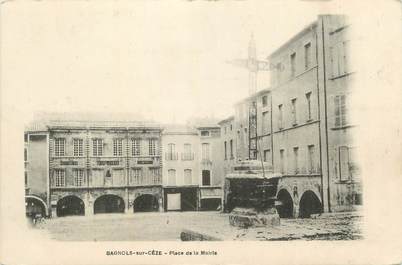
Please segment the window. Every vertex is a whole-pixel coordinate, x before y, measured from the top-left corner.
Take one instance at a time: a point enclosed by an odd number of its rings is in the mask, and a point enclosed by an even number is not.
[[[227,160],[227,143],[228,142],[224,141],[224,160]]]
[[[267,106],[267,96],[263,96],[262,99],[262,106],[265,107]]]
[[[285,172],[284,157],[284,149],[281,149],[280,152],[280,171],[283,175]]]
[[[296,98],[291,100],[292,110],[291,108],[293,120],[293,125],[297,125],[297,119],[296,106],[297,100]]]
[[[202,160],[206,160],[209,161],[210,159],[210,147],[209,143],[202,143]]]
[[[103,139],[93,139],[93,156],[102,156],[103,154]]]
[[[210,170],[202,170],[202,185],[205,186],[210,186],[211,184]]]
[[[294,147],[293,149],[294,159],[294,173],[297,174],[299,173],[299,167],[298,158],[299,160],[298,156],[298,152],[299,148],[298,147]]]
[[[296,72],[296,53],[292,53],[290,57],[291,69],[291,77],[294,77]]]
[[[141,140],[139,139],[133,139],[131,140],[132,142],[132,156],[140,156],[141,154],[141,146],[140,144]]]
[[[106,171],[105,177],[109,179],[113,177],[112,176],[110,170],[109,169],[107,170]]]
[[[65,154],[65,139],[63,138],[56,138],[55,141],[55,156],[64,156]]]
[[[193,184],[192,183],[192,170],[190,169],[185,169],[184,172],[184,184],[189,185]]]
[[[312,120],[311,105],[311,92],[307,92],[309,93],[306,93],[307,109],[307,121],[308,121]]]
[[[168,172],[168,185],[172,186],[175,185],[176,185],[176,170],[174,169],[169,169]]]
[[[264,151],[264,159],[263,157],[264,161],[265,162],[270,162],[270,156],[271,158],[270,151],[269,149],[265,150]]]
[[[314,160],[315,152],[315,146],[313,145],[309,145],[308,148],[308,169],[310,174],[313,173],[315,173],[315,169],[314,164],[315,164]]]
[[[143,182],[141,180],[142,176],[142,169],[140,168],[134,168],[132,169],[131,170],[130,179],[130,183],[133,184],[139,184]]]
[[[166,155],[166,160],[177,160],[177,155],[175,151],[175,144],[171,143],[169,143],[168,146],[168,151]]]
[[[24,150],[24,162],[27,162],[28,160],[28,155],[26,147]]]
[[[156,150],[156,146],[157,140],[155,139],[149,139],[149,154],[150,156],[154,156],[157,155]]]
[[[230,159],[234,159],[233,150],[233,141],[231,138],[230,143]]]
[[[122,145],[123,139],[113,139],[113,155],[116,156],[122,156]]]
[[[335,127],[341,127],[346,126],[347,122],[346,117],[346,99],[345,95],[341,95],[339,96],[335,96],[334,100],[335,108]]]
[[[24,174],[25,172],[24,176],[25,174],[25,186],[29,185],[28,184],[28,172],[25,171]]]
[[[209,131],[201,131],[201,136],[209,136],[209,134],[210,136]]]
[[[349,45],[349,41],[343,41],[345,42],[340,42],[336,43],[333,47],[330,47],[330,60],[332,72],[332,76],[333,78],[344,74],[347,73],[347,69],[348,65],[347,64],[347,60]]]
[[[350,179],[349,160],[349,148],[346,146],[339,146],[338,150],[339,154],[339,175],[340,181],[350,180],[348,179]]]
[[[73,139],[73,156],[83,156],[83,139],[81,139],[75,138],[77,139]]]
[[[283,105],[281,104],[279,105],[278,106],[278,128],[281,129],[283,128]]]
[[[311,43],[307,43],[304,47],[305,63],[305,70],[309,69],[311,66]]]
[[[184,152],[182,158],[182,160],[193,160],[193,157],[192,148],[191,144],[187,143],[185,144],[184,145]]]
[[[267,111],[262,113],[262,133],[264,134],[268,134],[269,132],[269,112]]]
[[[233,125],[231,123],[230,125],[230,131],[234,130],[233,129]]]
[[[152,179],[152,184],[159,184],[161,180],[160,177],[160,168],[151,168],[150,171]]]
[[[55,186],[57,187],[61,187],[65,186],[65,171],[61,169],[56,169],[55,172]]]
[[[73,170],[74,180],[74,185],[78,187],[83,186],[84,180],[84,170],[82,169],[75,169]]]

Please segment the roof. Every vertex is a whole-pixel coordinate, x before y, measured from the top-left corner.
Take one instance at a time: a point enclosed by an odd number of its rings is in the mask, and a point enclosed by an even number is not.
[[[255,99],[257,97],[267,93],[270,93],[271,92],[270,88],[265,88],[267,89],[263,89],[249,96],[248,97],[241,100],[235,103],[235,105],[236,105]]]
[[[267,57],[268,60],[286,48],[296,40],[318,25],[318,21],[317,20],[313,22],[304,27],[304,28],[292,37],[278,48],[273,52],[269,55]]]
[[[50,120],[46,121],[37,121],[33,122],[26,127],[25,131],[35,132],[33,131],[46,131],[50,129],[67,129],[65,128],[74,129],[101,128],[117,128],[122,129],[139,128],[156,129],[161,130],[162,128],[157,124],[152,122],[134,121],[97,121],[75,120]]]
[[[163,134],[166,135],[198,135],[198,133],[193,127],[184,125],[165,125],[167,126],[163,126]]]
[[[204,125],[206,126],[197,127],[198,130],[213,129],[220,129],[220,126],[216,125]]]
[[[234,120],[234,115],[232,115],[227,118],[223,120],[218,122],[219,126],[220,125],[226,122]]]

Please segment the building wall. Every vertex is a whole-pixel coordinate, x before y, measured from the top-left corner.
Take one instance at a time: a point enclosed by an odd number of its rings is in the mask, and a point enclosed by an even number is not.
[[[223,159],[222,157],[223,172],[224,176],[231,172],[231,169],[235,164],[238,159],[238,152],[237,154],[238,149],[237,145],[238,145],[236,129],[235,124],[234,117],[221,122],[220,121],[221,133],[221,143],[223,150]],[[232,141],[232,151],[230,145],[230,144]],[[226,152],[225,149],[225,142],[226,144]]]
[[[280,184],[291,194],[296,190],[301,198],[300,191],[306,192],[310,190],[319,197],[325,211],[339,211],[353,209],[353,205],[361,202],[361,184],[359,170],[353,153],[358,147],[354,146],[352,136],[355,125],[348,114],[354,108],[350,104],[350,86],[353,81],[353,69],[350,65],[350,48],[353,43],[348,34],[349,26],[344,16],[319,15],[318,20],[306,27],[268,57],[275,70],[271,72],[271,80],[269,92],[261,91],[236,104],[234,118],[237,135],[237,151],[238,159],[248,159],[249,106],[255,101],[257,108],[257,132],[261,150],[272,150],[273,171],[283,173],[284,177]],[[264,134],[263,129],[263,112],[272,111],[272,125],[270,134]],[[269,98],[266,110],[261,105],[263,95]],[[342,100],[346,103],[342,107],[340,103],[340,96],[345,96]],[[340,116],[339,112],[344,113],[345,121]],[[283,161],[281,157],[281,149],[283,153]],[[257,159],[261,158],[259,151]],[[297,197],[294,201],[296,207],[297,201]]]
[[[327,123],[329,179],[331,207],[333,211],[337,211],[352,210],[356,205],[361,204],[362,187],[360,173],[356,161],[355,152],[358,147],[353,143],[353,135],[356,125],[349,115],[353,110],[353,106],[350,102],[351,94],[351,89],[354,79],[354,70],[351,64],[350,48],[353,44],[354,40],[350,35],[350,26],[345,16],[320,16],[323,29],[323,40],[325,48],[325,73],[326,87]],[[344,97],[344,106],[340,106],[341,97]]]
[[[162,146],[163,152],[163,175],[163,186],[176,186],[195,185],[199,185],[200,172],[199,168],[200,168],[199,158],[200,154],[200,144],[199,137],[197,132],[183,133],[164,133],[162,137],[163,147]],[[176,180],[174,184],[169,182],[169,170],[175,170],[176,174]],[[192,173],[192,178],[190,183],[185,181],[185,170],[187,170],[190,169]],[[169,144],[174,144],[175,148],[173,156],[169,153],[168,148]],[[191,144],[191,152],[187,155],[185,151],[185,144]]]
[[[211,178],[211,186],[222,186],[224,178],[223,161],[223,147],[222,142],[220,137],[221,135],[220,128],[215,126],[214,127],[198,128],[200,140],[200,146],[201,154],[199,162],[200,162],[200,171],[201,175],[199,185],[202,186],[202,170],[209,170]],[[203,159],[202,154],[202,144],[209,144],[209,159]],[[209,132],[209,136],[203,136],[202,133],[205,132]]]
[[[81,194],[88,194],[84,202],[87,208],[86,213],[93,214],[93,202],[102,195],[117,193],[125,202],[126,212],[132,212],[133,200],[131,193],[140,194],[146,194],[148,189],[157,189],[161,194],[151,193],[158,201],[162,210],[162,206],[161,145],[161,130],[157,128],[119,128],[109,127],[105,128],[93,127],[65,127],[49,128],[49,146],[45,145],[44,149],[49,149],[49,168],[52,215],[55,216],[57,205],[61,195],[82,197]],[[93,139],[103,139],[102,150],[102,155],[94,154],[94,146]],[[82,139],[82,155],[74,154],[74,139]],[[56,154],[56,139],[64,139],[64,154]],[[121,139],[121,153],[114,154],[114,139]],[[139,154],[133,154],[133,138],[141,142]],[[58,171],[64,171],[64,182],[56,181]],[[151,139],[155,142],[154,154],[150,153],[149,141]],[[34,162],[38,166],[47,168],[47,160]],[[82,175],[76,174],[77,170],[81,171]],[[43,187],[47,187],[47,184],[39,183]]]
[[[33,134],[27,134],[27,141],[26,146],[27,156],[27,160],[25,164],[27,179],[26,187],[27,191],[27,195],[32,195],[40,197],[43,201],[47,202],[48,172],[48,156],[47,133]]]

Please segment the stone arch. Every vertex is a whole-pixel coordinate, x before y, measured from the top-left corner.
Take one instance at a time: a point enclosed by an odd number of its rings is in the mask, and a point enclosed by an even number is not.
[[[293,209],[294,211],[293,200],[291,194],[285,189],[280,189],[277,195],[277,199],[280,203],[281,204],[277,206],[278,213],[281,218],[292,218],[293,216]]]
[[[43,216],[48,216],[48,209],[47,205],[44,200],[37,196],[33,195],[26,195],[25,198],[26,210],[26,214],[29,215],[36,214],[40,214]]]
[[[85,206],[84,201],[80,198],[74,195],[68,195],[58,200],[57,204],[56,213],[58,217],[76,215],[85,215]]]
[[[321,202],[319,198],[313,191],[309,190],[306,190],[301,197],[299,205],[299,217],[304,218],[310,218],[311,214],[315,214],[323,212],[322,211],[322,206]]]
[[[94,204],[94,214],[109,213],[124,213],[125,209],[125,203],[122,197],[112,194],[107,194],[99,196],[95,201]]]
[[[139,196],[134,200],[133,207],[134,214],[136,212],[157,212],[159,209],[159,205],[158,198],[155,196],[151,194],[144,194]]]

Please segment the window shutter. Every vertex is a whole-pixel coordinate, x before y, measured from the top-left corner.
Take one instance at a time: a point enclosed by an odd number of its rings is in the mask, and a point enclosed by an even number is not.
[[[334,99],[335,115],[335,127],[339,127],[340,125],[340,100],[339,96],[335,96]]]
[[[342,125],[346,125],[347,124],[346,115],[346,99],[345,95],[342,95],[340,98],[341,117],[341,123]]]

